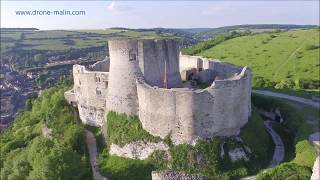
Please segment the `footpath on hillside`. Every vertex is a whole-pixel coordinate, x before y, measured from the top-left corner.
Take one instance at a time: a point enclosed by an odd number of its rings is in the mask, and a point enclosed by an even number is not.
[[[98,168],[97,163],[96,156],[97,158],[97,153],[96,140],[92,132],[85,130],[86,136],[86,141],[89,152],[89,154],[90,162],[93,174],[93,176],[94,180],[107,180],[107,178],[101,175]]]

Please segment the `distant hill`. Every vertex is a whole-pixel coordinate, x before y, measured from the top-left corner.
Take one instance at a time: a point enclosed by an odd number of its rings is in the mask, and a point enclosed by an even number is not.
[[[34,28],[0,28],[0,30],[1,32],[6,31],[35,31],[40,29]]]
[[[320,76],[319,72],[320,68],[320,59],[319,55],[320,51],[319,38],[320,32],[318,28],[317,29],[301,30],[295,30],[284,32],[273,32],[256,34],[229,39],[201,52],[200,52],[195,55],[200,55],[205,57],[219,59],[225,62],[243,66],[247,66],[251,68],[255,77],[261,77],[269,82],[272,82],[270,86],[274,86],[274,83],[279,83],[278,87],[291,88],[298,86],[302,89],[318,89]]]

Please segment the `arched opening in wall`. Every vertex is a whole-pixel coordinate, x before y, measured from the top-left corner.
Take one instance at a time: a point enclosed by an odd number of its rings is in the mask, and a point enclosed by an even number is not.
[[[96,95],[100,96],[101,94],[101,90],[97,88],[96,89]]]
[[[187,77],[188,82],[190,80],[192,80],[192,78],[194,75],[194,73],[190,73]]]
[[[198,72],[201,72],[203,69],[203,61],[200,59],[199,58],[197,64],[198,68]]]
[[[105,84],[105,88],[108,88],[108,81],[106,81]]]
[[[129,61],[136,61],[137,59],[137,54],[134,50],[130,50],[129,53]]]
[[[96,82],[100,82],[101,80],[99,79],[101,78],[96,76],[95,79]]]

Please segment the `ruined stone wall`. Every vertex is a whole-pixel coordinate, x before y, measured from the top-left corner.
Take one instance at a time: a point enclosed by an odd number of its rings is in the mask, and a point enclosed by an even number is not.
[[[175,144],[187,143],[194,144],[197,139],[209,138],[215,136],[227,136],[236,135],[240,132],[240,128],[247,123],[248,118],[251,114],[251,73],[249,69],[244,68],[242,72],[240,71],[238,76],[231,79],[215,81],[211,86],[205,89],[194,90],[183,88],[164,89],[162,88],[152,87],[142,81],[138,81],[137,85],[140,109],[139,113],[139,117],[144,129],[150,133],[163,138],[170,133],[172,139]]]
[[[76,99],[79,112],[80,119],[86,124],[97,126],[102,126],[104,121],[105,112],[106,104],[105,99],[107,94],[108,84],[108,77],[109,73],[107,72],[87,71],[84,66],[76,65],[73,67],[74,87],[72,91],[75,95],[75,99]]]
[[[109,87],[107,99],[107,111],[113,111],[125,113],[132,115],[138,115],[139,107],[137,94],[136,79],[143,79],[153,86],[164,87],[165,70],[167,73],[167,77],[168,87],[181,87],[182,83],[179,71],[179,59],[178,46],[176,42],[172,40],[145,40],[123,39],[109,40],[110,70]],[[166,65],[166,70],[165,69],[165,63]]]
[[[198,56],[180,55],[180,73],[181,73],[186,70],[188,70],[194,68],[198,68],[196,69],[202,68],[202,70],[210,70],[209,73],[205,73],[209,76],[214,76],[214,78],[218,76],[221,79],[226,79],[234,76],[238,73],[241,72],[241,67],[236,66],[231,64],[223,63],[219,60],[209,59]],[[209,79],[213,79],[211,77],[206,77]]]
[[[203,68],[202,61],[202,57],[198,56],[181,55],[180,53],[180,62],[179,66],[180,64],[179,70],[180,68],[180,72],[194,68],[199,69],[199,68]]]
[[[182,83],[181,78],[179,72],[179,48],[177,42],[173,40],[145,40],[141,43],[143,43],[143,48],[139,51],[142,51],[142,59],[139,59],[139,64],[141,71],[144,76],[145,81],[152,86],[164,87],[165,66],[166,66],[167,82],[169,88],[177,87],[181,87]]]

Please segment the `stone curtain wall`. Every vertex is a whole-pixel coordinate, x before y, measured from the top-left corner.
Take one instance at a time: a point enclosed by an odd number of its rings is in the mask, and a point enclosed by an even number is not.
[[[242,73],[234,79],[230,80],[225,80],[215,81],[209,88],[196,90],[181,88],[167,89],[152,87],[142,81],[138,81],[137,85],[140,109],[139,113],[139,117],[144,128],[150,133],[163,138],[170,133],[172,139],[175,144],[179,144],[183,143],[194,144],[197,139],[209,138],[215,136],[227,136],[236,135],[240,132],[240,128],[246,124],[251,113],[251,89],[250,85],[251,79],[251,72],[245,68]]]
[[[102,126],[104,121],[104,117],[106,105],[105,99],[107,94],[108,84],[108,77],[109,73],[105,72],[87,71],[84,66],[76,65],[73,68],[74,86],[73,91],[75,95],[77,101],[80,118],[85,124],[96,126]]]

